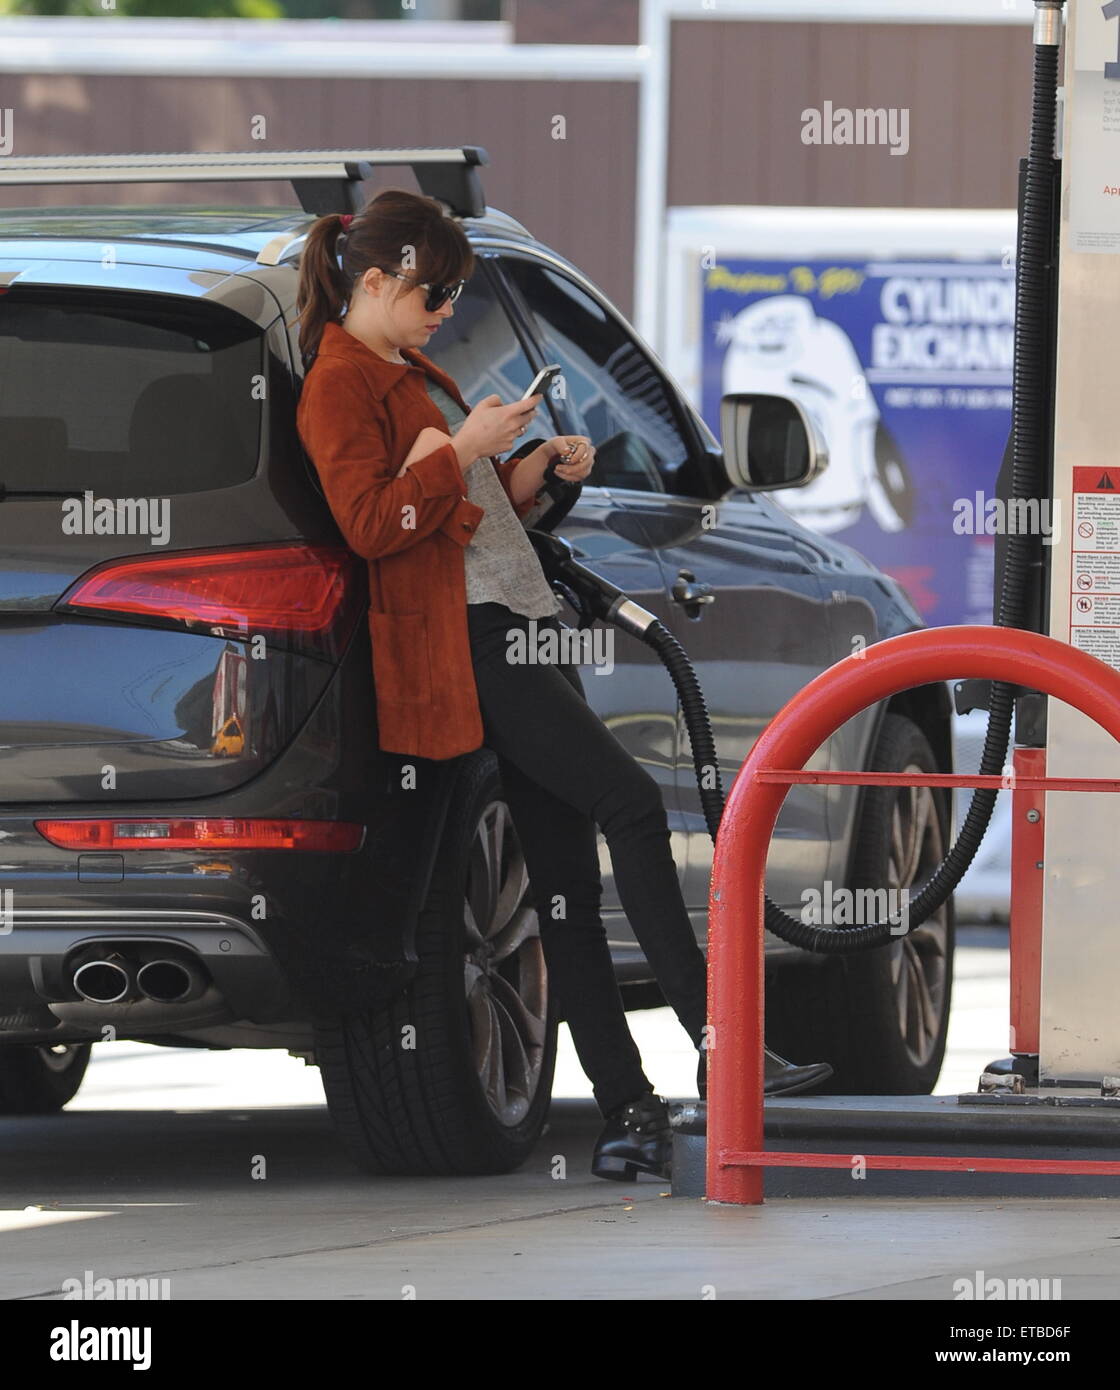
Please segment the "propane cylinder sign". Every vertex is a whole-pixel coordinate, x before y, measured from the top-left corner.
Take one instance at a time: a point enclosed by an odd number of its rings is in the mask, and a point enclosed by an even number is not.
[[[906,588],[927,625],[991,622],[994,537],[1002,523],[992,509],[996,478],[1010,429],[1014,293],[1013,257],[994,258],[785,260],[721,257],[700,270],[702,295],[701,406],[705,419],[718,432],[721,395],[738,391],[771,392],[795,399],[815,415],[829,444],[830,466],[806,487],[775,491],[770,498],[810,529],[830,534],[859,551]]]

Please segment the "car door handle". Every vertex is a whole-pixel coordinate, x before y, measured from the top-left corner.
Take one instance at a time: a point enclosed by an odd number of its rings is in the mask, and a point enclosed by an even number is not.
[[[690,617],[698,617],[701,605],[713,603],[716,596],[711,585],[696,581],[694,573],[686,569],[680,569],[671,591],[673,601],[683,606]]]

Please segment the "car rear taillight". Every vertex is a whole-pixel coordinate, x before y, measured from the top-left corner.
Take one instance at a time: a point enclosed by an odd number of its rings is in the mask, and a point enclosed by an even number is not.
[[[353,851],[361,845],[364,828],[361,824],[329,821],[282,819],[235,819],[216,817],[180,817],[171,819],[55,819],[34,821],[35,828],[52,844],[71,850],[242,850],[275,849],[339,852]]]
[[[186,553],[164,556],[137,556],[107,562],[84,574],[60,599],[55,608],[180,624],[217,635],[245,637],[258,634],[296,639],[298,645],[328,646],[342,618],[356,606],[348,600],[353,591],[357,565],[350,552],[342,548],[298,543]]]

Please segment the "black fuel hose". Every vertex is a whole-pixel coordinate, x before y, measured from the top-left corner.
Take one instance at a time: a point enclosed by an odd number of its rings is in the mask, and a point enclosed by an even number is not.
[[[527,531],[553,588],[580,614],[580,629],[598,618],[631,632],[655,651],[673,679],[689,734],[697,783],[710,837],[715,842],[726,804],[714,738],[704,696],[689,658],[675,636],[661,621],[612,584],[580,565],[571,554],[570,543],[554,534],[531,530]],[[952,879],[947,871],[948,857],[911,905],[903,921],[869,924],[854,928],[824,928],[798,920],[764,894],[764,917],[766,928],[784,940],[809,952],[836,954],[875,949],[906,934],[941,906],[976,851],[961,852],[960,838],[950,854],[959,852],[963,865]],[[974,843],[978,847],[984,833],[981,827]],[[930,889],[939,879],[936,899]]]

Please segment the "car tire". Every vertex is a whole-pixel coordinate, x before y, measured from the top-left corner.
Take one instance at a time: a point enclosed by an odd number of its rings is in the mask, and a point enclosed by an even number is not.
[[[0,1114],[45,1114],[59,1111],[74,1097],[81,1085],[91,1054],[91,1044],[25,1045],[0,1045]]]
[[[526,1161],[541,1133],[549,1105],[556,1050],[557,1021],[550,1003],[538,922],[522,852],[504,799],[494,754],[485,750],[466,759],[453,791],[426,901],[416,924],[417,972],[406,992],[388,1006],[352,1015],[316,1029],[315,1050],[330,1111],[343,1142],[360,1168],[373,1174],[489,1174],[513,1171]]]
[[[774,1050],[796,1062],[828,1061],[835,1073],[825,1089],[834,1094],[929,1094],[936,1083],[944,1057],[951,997],[954,939],[953,902],[951,896],[938,912],[907,935],[879,949],[848,956],[832,956],[784,970],[769,989],[775,1008],[767,1007],[767,1041]],[[855,889],[909,888],[911,900],[947,851],[950,828],[948,793],[941,788],[869,787],[864,790],[848,886]],[[940,771],[925,733],[909,718],[889,712],[884,718],[868,771]],[[918,836],[907,836],[906,828],[921,825]]]

